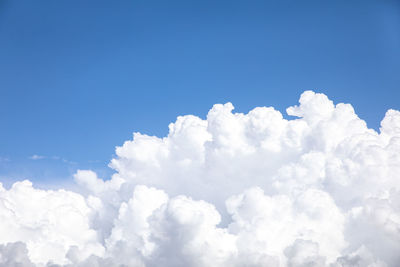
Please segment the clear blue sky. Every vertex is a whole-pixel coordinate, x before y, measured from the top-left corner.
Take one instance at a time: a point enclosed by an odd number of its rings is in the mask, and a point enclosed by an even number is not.
[[[246,112],[256,106],[273,106],[283,112],[285,108],[296,103],[301,92],[310,89],[325,93],[336,102],[352,103],[360,117],[366,120],[369,126],[376,129],[388,108],[400,109],[400,0],[310,1],[150,1],[74,1],[14,1],[0,0],[0,182],[28,178],[39,183],[70,178],[77,168],[92,168],[107,176],[106,166],[114,151],[115,146],[130,138],[133,131],[161,136],[167,134],[167,125],[179,115],[194,114],[203,117],[214,103],[231,101],[239,112]],[[34,154],[47,157],[39,160],[28,159]]]

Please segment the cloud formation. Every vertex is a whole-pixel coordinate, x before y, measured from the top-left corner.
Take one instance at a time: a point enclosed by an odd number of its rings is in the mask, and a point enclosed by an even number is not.
[[[46,158],[44,157],[46,156],[37,155],[35,154],[29,157],[29,159],[33,160],[38,160]]]
[[[299,105],[287,108],[287,113],[298,118],[291,120],[285,120],[280,112],[271,107],[257,107],[247,114],[233,113],[232,103],[214,105],[204,120],[192,115],[180,116],[169,127],[169,135],[163,138],[135,133],[133,139],[116,148],[116,157],[109,163],[116,173],[108,180],[100,179],[92,170],[80,170],[74,176],[79,188],[78,192],[35,189],[29,181],[16,182],[10,189],[0,188],[0,266],[183,266],[187,267],[234,266],[399,266],[400,259],[400,111],[389,110],[382,121],[379,133],[369,128],[356,114],[350,104],[335,104],[322,94],[306,91],[301,95]]]

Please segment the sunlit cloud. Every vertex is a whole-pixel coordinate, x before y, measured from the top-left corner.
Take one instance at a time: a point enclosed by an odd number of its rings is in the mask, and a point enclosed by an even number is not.
[[[288,108],[287,113],[297,119],[288,120],[272,107],[258,107],[245,114],[233,112],[234,106],[230,103],[214,105],[205,119],[190,115],[180,116],[169,127],[168,135],[161,138],[135,132],[133,139],[116,148],[115,156],[109,165],[115,172],[110,179],[101,179],[93,170],[78,170],[74,176],[78,188],[75,192],[67,190],[39,190],[28,181],[17,182],[10,189],[0,188],[0,266],[44,266],[49,263],[53,266],[250,266],[397,266],[400,261],[400,111],[389,110],[383,118],[379,132],[368,128],[365,122],[359,118],[350,104],[334,103],[322,94],[306,91],[301,95],[299,104]]]

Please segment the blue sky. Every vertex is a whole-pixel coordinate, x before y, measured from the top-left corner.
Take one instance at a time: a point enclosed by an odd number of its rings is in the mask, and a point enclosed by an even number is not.
[[[273,106],[284,113],[286,107],[296,104],[301,92],[310,89],[327,94],[333,101],[351,103],[360,117],[366,120],[369,126],[378,129],[380,121],[388,108],[400,109],[400,2],[396,0],[330,1],[69,1],[13,1],[1,0],[0,5],[0,178],[4,183],[27,178],[39,183],[59,182],[69,178],[79,168],[90,168],[98,171],[101,176],[110,175],[106,165],[113,154],[115,146],[130,138],[133,131],[162,136],[167,133],[167,127],[178,115],[193,114],[204,117],[213,104],[231,101],[239,112],[246,112],[257,106]],[[46,156],[42,159],[31,160],[32,155]]]

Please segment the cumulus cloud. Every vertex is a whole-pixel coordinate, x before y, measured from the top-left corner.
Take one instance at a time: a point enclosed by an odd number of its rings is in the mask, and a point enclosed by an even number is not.
[[[76,192],[61,190],[56,191],[35,189],[29,181],[16,182],[10,189],[0,188],[0,266],[197,266],[331,266],[399,266],[400,259],[400,111],[389,110],[382,121],[379,133],[369,127],[358,117],[350,104],[335,104],[325,95],[307,91],[300,96],[299,105],[287,108],[287,113],[297,119],[285,120],[280,112],[271,107],[257,107],[246,114],[234,113],[232,103],[214,105],[204,120],[193,115],[180,116],[169,127],[168,136],[161,138],[135,132],[133,139],[116,148],[116,156],[109,164],[116,172],[109,180],[103,180],[90,170],[80,170],[74,175],[78,188]]]

